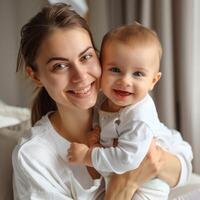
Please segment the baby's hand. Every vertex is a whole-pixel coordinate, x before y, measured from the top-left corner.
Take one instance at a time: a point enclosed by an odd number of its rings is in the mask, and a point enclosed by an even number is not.
[[[78,143],[71,143],[69,150],[68,148],[68,153],[67,157],[70,163],[75,164],[85,164],[86,162],[86,156],[88,153],[89,149],[87,145]]]

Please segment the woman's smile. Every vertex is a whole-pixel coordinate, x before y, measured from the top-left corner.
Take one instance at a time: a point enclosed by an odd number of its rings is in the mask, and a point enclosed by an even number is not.
[[[82,98],[90,96],[92,92],[93,89],[94,91],[94,83],[96,82],[92,82],[92,83],[84,87],[77,89],[72,90],[68,90],[67,92],[75,97]]]

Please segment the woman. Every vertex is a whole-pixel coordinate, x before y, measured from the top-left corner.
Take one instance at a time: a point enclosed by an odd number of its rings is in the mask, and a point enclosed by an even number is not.
[[[78,142],[87,144],[88,132],[92,130],[92,108],[96,102],[99,85],[98,81],[101,73],[99,61],[95,51],[90,31],[85,20],[72,10],[65,4],[56,4],[44,8],[22,28],[21,37],[22,35],[19,53],[17,70],[25,68],[25,69],[34,82],[39,91],[34,101],[32,109],[32,122],[33,126],[30,130],[17,146],[13,152],[14,184],[14,199],[103,199],[104,193],[104,189],[103,182],[93,169],[82,166],[71,166],[68,162],[66,157],[70,142]],[[175,138],[174,142],[178,149],[175,156],[155,147],[153,144],[147,157],[140,166],[138,170],[127,173],[120,176],[114,175],[112,178],[104,199],[130,199],[139,186],[152,177],[158,176],[172,186],[185,182],[191,170],[191,161],[192,153],[189,145],[183,142],[181,138]],[[174,137],[179,137],[178,132]]]

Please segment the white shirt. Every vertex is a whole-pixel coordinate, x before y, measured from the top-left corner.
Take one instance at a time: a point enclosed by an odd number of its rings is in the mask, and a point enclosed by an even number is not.
[[[52,126],[47,115],[39,121],[36,124],[14,149],[12,158],[14,171],[13,183],[14,187],[14,198],[22,200],[32,199],[37,200],[42,200],[46,199],[50,200],[59,200],[78,199],[82,200],[103,199],[102,195],[104,190],[101,179],[92,180],[85,166],[73,166],[69,164],[66,157],[70,142],[65,139],[56,132]]]
[[[108,173],[113,172],[120,174],[133,169],[137,168],[144,158],[148,151],[153,137],[157,137],[158,144],[177,156],[180,160],[182,167],[181,175],[179,181],[178,185],[184,184],[188,178],[191,173],[191,161],[193,157],[190,145],[182,140],[181,136],[177,131],[173,131],[164,126],[158,119],[157,112],[153,100],[148,94],[144,99],[137,103],[138,104],[128,106],[115,113],[110,113],[99,110],[99,121],[101,129],[101,138],[102,144],[110,148],[94,148],[92,152],[92,162],[94,167],[99,171]],[[105,100],[105,96],[100,96],[100,99],[97,105],[96,109],[100,109],[101,105]],[[114,148],[112,146],[114,138],[118,138],[118,146]]]

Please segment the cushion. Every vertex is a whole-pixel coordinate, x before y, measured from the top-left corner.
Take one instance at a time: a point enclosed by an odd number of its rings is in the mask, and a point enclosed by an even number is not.
[[[30,113],[29,109],[25,108],[21,108],[17,107],[9,106],[1,102],[0,103],[0,120],[2,120],[0,123],[0,178],[0,195],[2,200],[11,200],[13,199],[12,184],[12,152],[14,147],[19,139],[30,126]]]
[[[5,127],[6,127],[18,124],[21,122],[26,120],[30,118],[30,113],[29,109],[25,108],[16,107],[14,106],[10,106],[6,104],[0,100],[0,128]]]
[[[187,184],[183,186],[180,186],[176,188],[171,191],[169,196],[169,200],[192,200],[199,199],[200,193],[200,175],[195,174],[193,173],[190,178]]]

